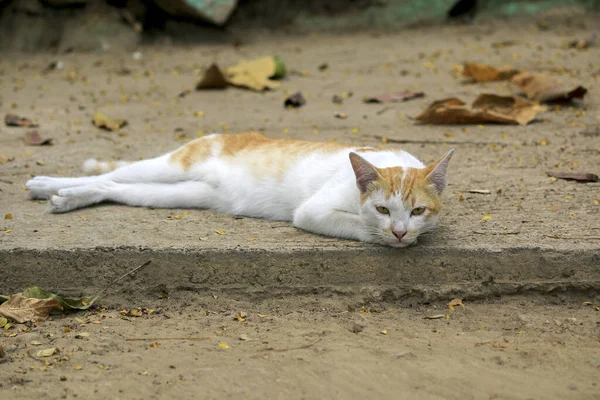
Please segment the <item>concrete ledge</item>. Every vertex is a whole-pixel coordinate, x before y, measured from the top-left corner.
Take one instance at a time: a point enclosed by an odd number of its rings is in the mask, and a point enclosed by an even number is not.
[[[155,298],[162,291],[232,292],[254,297],[316,293],[340,293],[392,300],[408,297],[425,300],[437,300],[457,296],[465,298],[486,297],[529,292],[586,291],[600,289],[600,254],[596,251],[555,251],[536,248],[518,248],[493,251],[418,247],[404,251],[376,247],[364,249],[297,251],[234,250],[224,251],[154,250],[146,248],[123,247],[70,250],[37,250],[15,249],[0,252],[0,262],[3,272],[3,290],[10,294],[30,285],[38,285],[53,291],[71,295],[91,295],[120,275],[147,260],[152,260],[152,264],[116,285],[103,299],[111,301],[119,299],[140,300]]]

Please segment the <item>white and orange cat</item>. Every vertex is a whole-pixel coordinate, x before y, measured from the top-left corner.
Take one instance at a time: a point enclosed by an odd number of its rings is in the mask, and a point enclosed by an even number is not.
[[[103,173],[99,175],[75,178],[36,177],[26,182],[32,199],[49,199],[50,212],[61,213],[107,201],[134,206],[161,208],[201,208],[237,215],[292,221],[295,226],[304,230],[328,236],[382,244],[395,247],[404,247],[416,243],[418,235],[433,229],[441,206],[441,195],[447,184],[447,169],[453,150],[449,151],[440,161],[427,166],[405,151],[350,147],[335,143],[322,143],[268,138],[257,132],[237,134],[214,134],[195,140],[168,154],[152,159],[135,162],[112,162],[86,161],[83,168],[89,173]]]

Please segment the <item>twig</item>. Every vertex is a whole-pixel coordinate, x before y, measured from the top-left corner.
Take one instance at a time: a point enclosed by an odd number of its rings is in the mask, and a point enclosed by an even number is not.
[[[472,232],[476,234],[489,235],[516,235],[521,233],[520,231],[516,231],[500,232],[490,232],[478,231],[474,231]]]
[[[405,139],[395,139],[376,135],[372,137],[380,140],[384,139],[391,143],[408,144],[408,143],[423,144],[442,144],[465,145],[489,145],[493,144],[497,145],[501,144],[496,142],[480,141],[464,141],[442,140],[437,140]]]
[[[385,107],[382,109],[377,111],[376,113],[377,115],[381,115],[381,114],[385,113],[385,112],[393,109],[393,107],[387,106],[389,107]]]
[[[1,179],[0,178],[0,182],[8,184],[12,184],[10,185],[14,184],[14,182],[9,180]]]
[[[269,348],[265,348],[264,351],[269,351],[282,352],[294,350],[307,349],[321,341],[322,340],[321,338],[313,342],[302,346],[289,348],[284,348],[278,349],[270,347]]]
[[[126,341],[157,341],[162,340],[160,341],[169,340],[206,340],[211,339],[217,337],[215,336],[198,336],[196,337],[169,337],[147,338],[127,338]]]
[[[558,239],[573,239],[578,240],[576,239],[583,240],[600,240],[600,237],[596,236],[568,236],[568,237],[557,235],[552,235],[544,234],[542,235],[549,238]]]
[[[148,265],[152,262],[149,259],[148,261],[128,272],[119,277],[110,283],[94,297],[91,299],[90,303],[94,303],[101,295],[113,285],[125,277]]]

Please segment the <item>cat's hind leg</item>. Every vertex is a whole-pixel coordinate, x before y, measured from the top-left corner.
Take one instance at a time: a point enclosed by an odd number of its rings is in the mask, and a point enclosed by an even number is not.
[[[49,204],[49,211],[53,213],[62,213],[107,201],[133,206],[164,208],[211,208],[215,198],[214,189],[211,185],[197,181],[189,181],[166,184],[162,183],[118,183],[110,181],[63,189],[59,190],[57,195],[51,197]]]

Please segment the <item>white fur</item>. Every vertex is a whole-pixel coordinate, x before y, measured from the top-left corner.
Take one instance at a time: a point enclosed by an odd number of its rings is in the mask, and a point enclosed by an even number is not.
[[[355,175],[349,160],[349,153],[355,149],[350,148],[334,153],[317,152],[300,159],[282,176],[257,177],[234,158],[219,157],[220,148],[212,148],[212,157],[194,165],[187,172],[169,160],[171,153],[152,159],[132,163],[98,176],[71,178],[36,177],[27,182],[31,199],[49,198],[49,210],[54,213],[61,213],[107,201],[134,206],[149,206],[157,208],[205,208],[227,213],[278,220],[293,221],[294,225],[304,230],[329,236],[379,243],[397,247],[404,247],[415,242],[417,235],[432,228],[424,225],[424,217],[412,217],[399,198],[385,199],[384,193],[374,193],[362,207]],[[357,152],[365,159],[377,167],[390,167],[395,166],[423,168],[423,164],[406,151]],[[104,169],[107,165],[88,160],[85,165],[88,170]],[[406,237],[401,242],[391,233],[391,229],[408,231]],[[376,206],[386,206],[390,211],[390,215],[382,215],[376,211]]]

